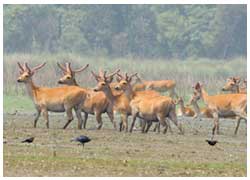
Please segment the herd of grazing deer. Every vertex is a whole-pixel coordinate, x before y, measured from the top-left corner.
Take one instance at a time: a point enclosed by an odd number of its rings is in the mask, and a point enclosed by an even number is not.
[[[32,77],[36,71],[45,66],[45,62],[31,69],[26,62],[22,65],[18,62],[20,73],[17,82],[23,82],[29,95],[33,100],[37,113],[33,123],[35,128],[41,112],[45,120],[47,128],[49,128],[49,123],[48,112],[66,112],[67,116],[67,121],[63,128],[65,129],[73,119],[73,115],[72,111],[74,110],[78,121],[78,129],[86,128],[87,119],[89,114],[95,115],[96,120],[98,124],[96,129],[101,129],[103,124],[102,119],[102,114],[106,112],[115,129],[117,129],[116,122],[114,119],[114,113],[118,113],[121,118],[118,129],[121,131],[133,131],[136,119],[139,118],[141,123],[141,131],[147,133],[153,122],[156,122],[155,130],[160,131],[160,126],[164,127],[163,133],[167,133],[168,127],[171,132],[170,121],[174,123],[182,135],[184,132],[181,123],[177,120],[177,116],[189,116],[195,119],[204,117],[214,119],[214,125],[211,133],[215,135],[215,130],[219,135],[219,118],[233,118],[237,120],[237,125],[234,132],[236,135],[241,119],[247,120],[247,80],[241,82],[241,78],[235,77],[230,77],[221,91],[230,91],[230,93],[214,95],[208,95],[202,84],[198,82],[193,87],[193,93],[188,105],[184,106],[184,100],[176,94],[175,89],[176,84],[174,80],[144,81],[140,79],[136,73],[131,75],[126,74],[121,74],[119,69],[109,74],[100,70],[98,74],[92,71],[91,72],[97,83],[96,88],[83,88],[79,86],[75,79],[75,74],[83,71],[89,66],[87,65],[77,70],[73,70],[70,63],[65,63],[65,65],[57,64],[63,73],[63,77],[59,79],[58,83],[66,86],[50,88],[36,86],[32,80]],[[202,99],[207,107],[199,109],[198,100]],[[169,91],[169,96],[163,96],[158,92]],[[132,115],[132,122],[129,130],[128,117]],[[117,83],[111,83],[116,75]],[[178,112],[176,112],[176,105],[179,104]],[[82,119],[82,111],[85,117]]]

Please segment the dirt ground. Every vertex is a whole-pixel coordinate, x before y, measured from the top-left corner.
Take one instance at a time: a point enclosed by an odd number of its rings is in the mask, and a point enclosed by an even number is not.
[[[4,117],[3,148],[4,152],[3,157],[4,176],[246,176],[247,165],[247,146],[246,125],[244,121],[240,125],[238,135],[234,137],[233,133],[236,123],[234,119],[221,119],[220,124],[220,128],[221,134],[214,138],[219,142],[214,146],[210,146],[204,141],[210,138],[212,125],[212,119],[206,119],[196,123],[190,119],[186,118],[182,120],[185,131],[185,135],[179,135],[176,127],[172,124],[173,134],[169,133],[165,134],[158,134],[152,131],[147,134],[142,134],[139,130],[129,133],[119,132],[113,129],[109,120],[104,114],[103,117],[104,125],[102,130],[95,130],[95,126],[96,122],[93,116],[88,117],[87,130],[77,130],[77,120],[74,120],[66,130],[61,129],[66,121],[66,117],[62,115],[50,115],[50,129],[45,129],[45,123],[42,117],[38,120],[38,128],[33,128],[33,122],[34,116],[31,114],[22,115],[18,114],[14,115],[9,115],[5,114]],[[87,135],[93,140],[83,147],[69,140],[79,135]],[[22,140],[33,135],[35,138],[34,142],[30,144],[21,143]],[[197,134],[191,125],[200,131]],[[119,118],[120,117],[116,117],[116,122]]]

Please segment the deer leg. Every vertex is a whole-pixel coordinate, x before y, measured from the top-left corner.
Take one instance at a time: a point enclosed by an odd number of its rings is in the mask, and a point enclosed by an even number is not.
[[[64,126],[63,129],[66,129],[67,127],[73,119],[72,109],[70,108],[71,109],[66,109],[66,112],[68,120]]]
[[[155,126],[153,130],[155,133],[158,128],[159,130],[159,126],[160,124],[159,123],[155,123]]]
[[[237,123],[234,133],[234,135],[236,135],[240,124],[241,119],[242,118],[237,116]]]
[[[123,130],[124,128],[126,133],[128,130],[128,118],[127,114],[121,114],[123,125]]]
[[[37,122],[40,116],[41,112],[40,108],[39,110],[38,108],[34,121],[34,128],[36,128]]]
[[[49,122],[48,113],[47,109],[43,109],[42,112],[42,114],[46,123],[46,127],[49,128]]]
[[[114,116],[113,112],[107,112],[107,114],[110,120],[114,127],[115,130],[116,128],[116,122],[114,120]]]
[[[145,129],[147,125],[147,121],[143,119],[139,119],[141,120],[141,133],[145,133]]]
[[[159,119],[160,124],[164,127],[166,128],[163,130],[163,134],[166,134],[168,127],[167,123],[166,123],[165,119]]]
[[[130,129],[130,133],[132,133],[133,129],[136,119],[137,113],[133,113],[132,116],[132,121]]]
[[[217,130],[217,134],[219,134],[219,118],[218,113],[214,112],[213,114],[214,120],[214,126],[212,130],[212,133],[213,137],[215,133],[215,130]]]
[[[157,126],[157,133],[160,133],[160,123],[158,121],[158,124],[157,122],[155,126]],[[170,125],[169,127],[172,132]]]
[[[74,108],[78,121],[78,129],[82,129],[83,122],[81,114],[81,107],[78,107]],[[85,120],[84,124],[86,122]]]
[[[88,117],[88,113],[84,112],[84,119],[83,124],[83,128],[86,129],[86,125]]]
[[[121,132],[124,128],[122,120],[120,120],[119,127],[119,131]]]
[[[168,118],[165,119],[165,120],[171,134],[173,134],[172,128],[171,127],[170,122]]]
[[[172,110],[169,114],[169,116],[170,120],[174,123],[179,130],[181,134],[184,134],[183,127],[182,129],[182,124],[180,122],[178,123],[177,117],[175,112],[173,111]]]
[[[150,128],[152,124],[152,121],[147,121],[147,127],[145,133],[147,133]]]
[[[101,114],[100,112],[96,112],[95,115],[96,113],[96,118],[98,125],[97,124],[97,129],[100,130],[103,124]]]

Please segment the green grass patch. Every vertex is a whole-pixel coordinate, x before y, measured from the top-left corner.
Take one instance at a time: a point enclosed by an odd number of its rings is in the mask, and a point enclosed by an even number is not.
[[[129,174],[135,174],[143,167],[145,171],[148,171],[149,175],[157,175],[159,169],[170,172],[177,175],[190,176],[223,176],[232,170],[236,171],[244,176],[246,169],[246,164],[236,163],[230,163],[226,162],[224,163],[220,162],[216,163],[212,162],[190,162],[184,161],[162,160],[151,160],[135,159],[126,161],[119,159],[108,159],[96,158],[82,157],[84,158],[74,157],[68,158],[57,156],[59,157],[45,156],[22,156],[4,156],[4,159],[11,163],[13,167],[19,167],[21,164],[32,165],[32,170],[34,167],[39,168],[37,167],[45,168],[46,170],[55,168],[59,169],[63,169],[69,166],[72,167],[78,167],[85,168],[83,167],[94,168],[101,168],[105,167],[106,171],[122,170],[125,176]],[[42,165],[46,162],[46,166]]]
[[[3,105],[4,113],[9,113],[17,111],[27,111],[34,110],[34,106],[32,101],[29,97],[25,96],[18,96],[4,95],[3,98]]]

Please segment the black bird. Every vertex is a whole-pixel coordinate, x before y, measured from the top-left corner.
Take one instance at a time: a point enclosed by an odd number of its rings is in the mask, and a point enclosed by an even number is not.
[[[206,141],[209,145],[213,146],[219,141],[213,140],[206,140]]]
[[[84,144],[92,140],[89,138],[89,137],[81,135],[81,136],[78,137],[71,140],[72,141],[80,142],[84,147]]]
[[[34,137],[31,137],[26,139],[20,142],[24,143],[32,143],[34,141]]]

